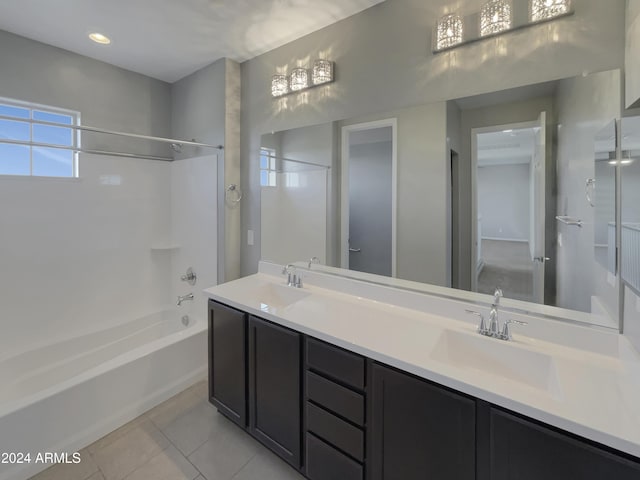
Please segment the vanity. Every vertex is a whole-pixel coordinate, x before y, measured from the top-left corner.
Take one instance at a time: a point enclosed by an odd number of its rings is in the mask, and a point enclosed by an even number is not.
[[[471,309],[489,317],[486,306],[420,292],[336,276],[318,271],[300,269],[302,288],[289,287],[279,265],[261,262],[258,274],[205,290],[209,298],[209,400],[227,417],[311,480],[472,479],[482,480],[593,479],[638,480],[640,470],[640,357],[623,336],[614,331],[554,321],[517,311],[500,312],[500,320],[528,321],[528,326],[514,326],[511,342],[478,335],[476,318],[465,311]]]

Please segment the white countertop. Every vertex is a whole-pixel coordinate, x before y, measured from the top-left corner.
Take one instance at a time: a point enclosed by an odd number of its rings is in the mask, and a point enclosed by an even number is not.
[[[282,276],[271,265],[261,264],[260,273],[204,290],[210,298],[413,374],[640,458],[640,356],[623,336],[613,332],[514,314],[502,317],[529,321],[528,327],[513,327],[514,340],[509,343],[475,334],[475,319],[465,314],[465,307],[487,312],[473,305],[424,295],[311,272],[305,274],[304,287],[291,294],[301,300],[286,306],[287,301],[263,303],[259,300],[268,288],[278,284],[277,293],[290,294]],[[471,347],[488,351],[499,350],[524,364],[513,364],[509,360],[497,365],[500,375],[481,365],[473,366],[456,361],[457,353],[443,355],[433,354],[441,347],[443,335],[472,339]],[[518,369],[534,371],[525,362],[536,363],[538,358],[548,361],[551,377],[545,390],[518,378]]]

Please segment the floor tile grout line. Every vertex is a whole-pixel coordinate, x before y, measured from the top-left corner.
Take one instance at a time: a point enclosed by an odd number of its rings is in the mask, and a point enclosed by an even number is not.
[[[232,480],[236,478],[249,463],[256,458],[259,454],[259,452],[256,452],[253,456],[248,459],[247,462],[242,465],[239,469],[229,480]]]

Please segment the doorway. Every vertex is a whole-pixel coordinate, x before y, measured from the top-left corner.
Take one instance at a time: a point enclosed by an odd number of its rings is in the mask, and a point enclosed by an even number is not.
[[[536,122],[531,122],[472,130],[474,205],[472,284],[475,292],[492,294],[497,287],[501,288],[506,297],[525,301],[544,303],[545,217],[544,190],[545,169],[545,114]]]
[[[341,210],[342,217],[341,228],[341,267],[362,272],[396,277],[396,242],[397,150],[397,126],[396,118],[378,121],[346,126],[342,130],[342,167]]]

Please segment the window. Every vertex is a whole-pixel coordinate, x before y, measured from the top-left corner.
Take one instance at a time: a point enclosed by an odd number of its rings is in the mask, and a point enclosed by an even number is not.
[[[263,147],[260,151],[260,182],[261,186],[269,186],[276,187],[276,154],[274,149],[265,148]]]
[[[31,104],[0,98],[0,175],[42,176],[49,177],[78,177],[77,147],[79,149],[79,134],[75,129],[66,127],[78,125],[79,113],[46,106]]]

